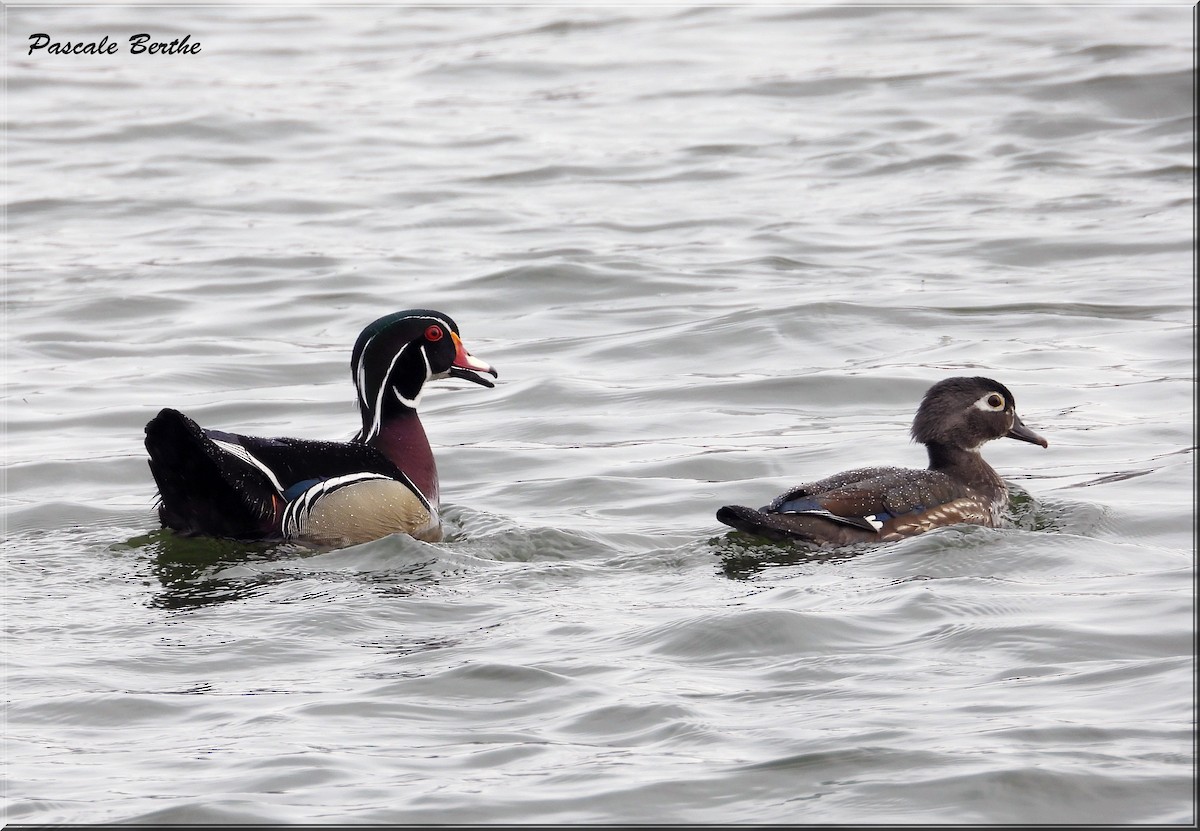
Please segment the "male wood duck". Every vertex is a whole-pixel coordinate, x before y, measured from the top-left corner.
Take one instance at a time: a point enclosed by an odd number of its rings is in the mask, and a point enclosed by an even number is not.
[[[791,489],[758,510],[736,505],[719,508],[716,519],[743,532],[779,540],[799,540],[824,545],[893,541],[947,525],[963,523],[997,527],[1009,499],[1006,484],[982,457],[980,451],[985,442],[1005,437],[1048,447],[1046,440],[1025,426],[1016,412],[1013,394],[1003,385],[985,377],[949,377],[928,389],[917,411],[911,431],[912,439],[927,446],[930,466],[926,470],[880,467],[852,470]]]
[[[352,350],[351,369],[363,426],[350,442],[257,437],[204,429],[175,409],[164,409],[145,427],[149,464],[160,495],[159,514],[162,524],[186,535],[206,535],[247,540],[284,539],[326,546],[350,545],[401,532],[426,541],[440,541],[439,484],[434,456],[416,410],[427,381],[454,377],[493,387],[486,375],[499,376],[490,365],[471,356],[460,339],[458,325],[442,312],[418,309],[398,312],[377,319],[364,329]]]

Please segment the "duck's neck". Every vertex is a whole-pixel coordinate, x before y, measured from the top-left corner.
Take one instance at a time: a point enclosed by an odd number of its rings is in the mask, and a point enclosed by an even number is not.
[[[438,473],[430,444],[416,411],[406,408],[404,412],[391,416],[382,423],[378,434],[370,443],[398,468],[405,473],[435,508],[439,502],[439,486]]]
[[[929,469],[942,472],[994,500],[1003,498],[1007,493],[1007,488],[999,475],[982,457],[978,450],[969,450],[956,446],[933,442],[926,444],[929,457]]]

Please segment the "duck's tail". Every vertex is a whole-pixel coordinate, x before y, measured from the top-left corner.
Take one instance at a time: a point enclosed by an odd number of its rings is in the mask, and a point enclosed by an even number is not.
[[[823,545],[841,545],[878,540],[875,532],[836,521],[815,513],[779,513],[755,509],[738,505],[720,507],[716,514],[717,521],[742,532],[778,541],[800,541]]]
[[[145,445],[150,457],[149,466],[159,490],[159,515],[163,525],[182,533],[243,539],[258,539],[268,535],[278,508],[275,488],[262,471],[220,446],[190,418],[173,409],[165,408],[145,426]]]

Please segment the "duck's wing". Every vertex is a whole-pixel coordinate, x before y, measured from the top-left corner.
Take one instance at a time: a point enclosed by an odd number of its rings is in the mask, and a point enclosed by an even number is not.
[[[934,527],[926,519],[932,510],[938,510],[962,496],[952,479],[937,471],[879,467],[854,470],[797,486],[778,496],[768,505],[756,510],[741,506],[727,506],[718,511],[718,520],[739,530],[774,538],[790,538],[825,544],[843,544],[894,539]]]
[[[163,524],[182,533],[245,539],[259,539],[281,536],[281,525],[287,503],[322,481],[359,475],[370,479],[388,478],[416,491],[406,476],[373,447],[356,443],[326,442],[287,438],[264,438],[203,429],[194,420],[174,409],[163,409],[145,428],[149,464],[160,494],[159,514]]]
[[[954,501],[965,494],[963,487],[941,471],[887,467],[854,470],[796,487],[781,495],[760,510],[769,513],[823,515],[832,520],[878,532],[892,518],[921,513]]]

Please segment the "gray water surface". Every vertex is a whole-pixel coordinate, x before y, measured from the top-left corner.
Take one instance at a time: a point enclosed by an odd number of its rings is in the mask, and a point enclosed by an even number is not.
[[[14,823],[1195,823],[1194,51],[1190,6],[7,7],[7,176],[5,565],[7,820]],[[441,309],[458,321],[468,348],[500,370],[496,389],[449,383],[426,392],[422,414],[438,458],[449,538],[440,545],[393,537],[336,552],[180,538],[158,528],[141,429],[161,406],[178,407],[209,428],[343,440],[357,429],[348,353],[362,326],[384,313],[414,306]],[[878,548],[817,552],[726,533],[713,514],[724,503],[761,505],[788,486],[857,466],[926,463],[907,431],[922,392],[944,376],[996,377],[1050,448],[1003,440],[984,450],[1015,493],[1009,528],[953,527]],[[69,41],[118,40],[117,56],[26,54],[35,31]],[[127,37],[138,32],[201,43],[198,55],[128,55]]]

